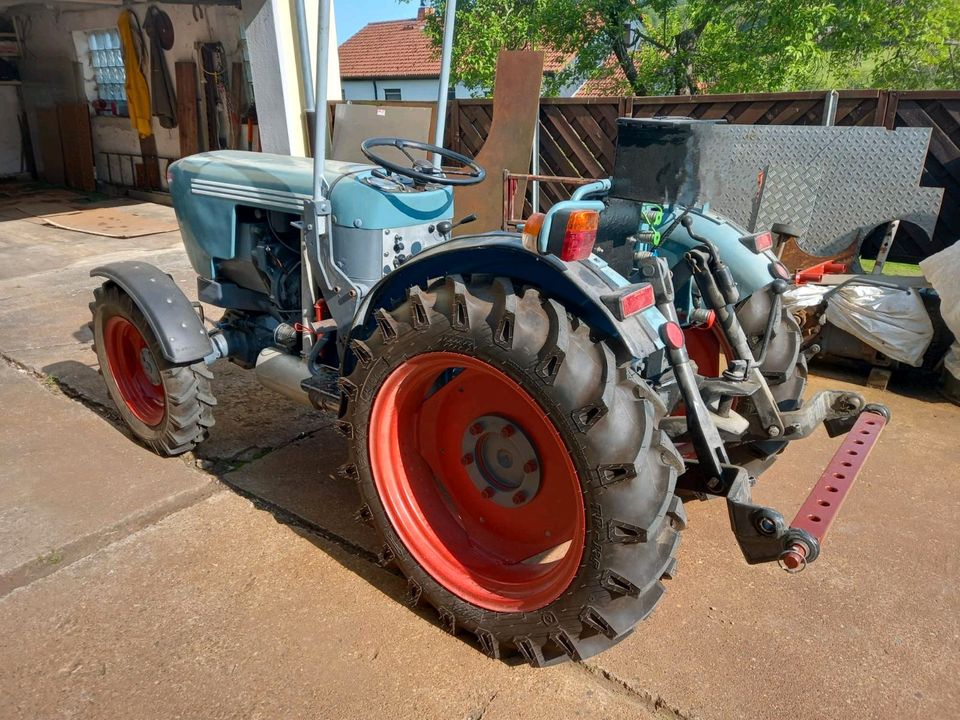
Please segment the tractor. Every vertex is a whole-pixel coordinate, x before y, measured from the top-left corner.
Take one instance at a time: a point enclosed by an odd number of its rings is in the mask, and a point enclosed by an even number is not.
[[[773,253],[777,232],[748,232],[701,205],[670,202],[670,177],[628,156],[640,145],[677,153],[675,137],[697,121],[621,119],[615,177],[580,186],[570,198],[528,218],[519,231],[457,235],[452,187],[482,182],[486,172],[471,158],[439,146],[379,136],[361,143],[369,165],[234,151],[209,152],[183,158],[169,167],[169,184],[187,255],[197,274],[199,301],[225,310],[208,332],[197,309],[164,271],[140,261],[115,262],[90,271],[103,279],[92,304],[95,348],[108,390],[135,437],[162,455],[181,455],[203,442],[215,420],[211,376],[222,359],[250,370],[260,383],[303,405],[333,413],[350,449],[340,474],[358,487],[362,506],[342,509],[373,525],[381,539],[380,561],[395,565],[408,580],[410,599],[434,606],[445,629],[470,635],[492,657],[519,654],[536,667],[587,658],[623,640],[663,597],[665,580],[673,578],[687,501],[724,498],[736,539],[748,563],[778,562],[793,573],[816,561],[827,528],[890,414],[854,393],[826,390],[805,401],[806,361],[797,324],[780,303],[792,277]],[[751,499],[751,488],[789,442],[806,437],[820,425],[847,438],[793,521]]]

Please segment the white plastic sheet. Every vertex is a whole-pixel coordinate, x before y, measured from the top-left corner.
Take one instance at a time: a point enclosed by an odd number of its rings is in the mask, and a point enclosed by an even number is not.
[[[944,357],[944,366],[953,377],[960,380],[960,341],[955,341]]]
[[[956,337],[960,339],[960,241],[918,263],[927,279],[940,296],[941,302],[940,311],[946,325]],[[954,343],[944,359],[945,368],[960,381],[960,341]]]
[[[829,286],[810,284],[799,285],[788,290],[783,295],[783,301],[785,308],[789,309],[808,307],[819,305],[822,301],[825,294],[830,290]]]
[[[849,333],[891,358],[913,366],[920,366],[923,356],[933,337],[933,326],[921,299],[914,289],[905,290],[863,285],[849,285],[841,288],[829,298],[825,315],[828,322]]]

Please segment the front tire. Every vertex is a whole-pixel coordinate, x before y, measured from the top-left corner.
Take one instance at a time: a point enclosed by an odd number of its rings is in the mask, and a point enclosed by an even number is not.
[[[673,491],[682,460],[658,425],[665,406],[625,364],[618,365],[611,342],[591,339],[590,329],[533,288],[518,295],[511,280],[451,277],[409,291],[407,300],[394,310],[376,310],[377,328],[369,338],[351,342],[355,366],[341,382],[343,402],[339,427],[353,441],[345,473],[357,480],[364,505],[359,513],[376,527],[383,541],[382,559],[394,562],[408,579],[412,600],[424,599],[436,608],[446,629],[474,633],[483,651],[494,657],[517,652],[535,666],[586,658],[619,642],[653,609],[665,591],[661,581],[672,576],[684,509]]]
[[[213,411],[216,401],[210,388],[211,372],[203,362],[181,365],[172,364],[166,360],[145,316],[130,296],[115,285],[109,282],[94,290],[95,301],[90,305],[93,315],[94,347],[106,386],[122,418],[135,436],[156,453],[165,456],[175,456],[191,450],[206,438],[210,427],[214,424]]]

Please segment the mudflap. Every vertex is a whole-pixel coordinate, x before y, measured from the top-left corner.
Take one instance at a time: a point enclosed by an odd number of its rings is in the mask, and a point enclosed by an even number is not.
[[[194,306],[179,288],[170,276],[151,264],[140,261],[122,261],[96,267],[90,271],[91,277],[102,277],[115,284],[128,294],[143,313],[160,346],[163,356],[173,364],[188,364],[205,358],[213,352],[211,341]]]

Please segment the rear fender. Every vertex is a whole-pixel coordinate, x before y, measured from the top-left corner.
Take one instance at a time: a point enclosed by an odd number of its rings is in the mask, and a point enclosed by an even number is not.
[[[693,220],[692,229],[694,233],[706,237],[715,244],[722,260],[729,268],[740,291],[741,298],[748,297],[777,278],[772,269],[772,264],[778,260],[772,252],[753,253],[739,239],[751,233],[712,211],[690,210],[689,215]],[[699,245],[681,224],[677,224],[671,233],[664,237],[659,247],[661,255],[667,257],[669,266],[676,271],[685,267],[684,255],[689,250]]]
[[[122,261],[97,267],[90,271],[91,277],[103,277],[115,284],[128,294],[143,313],[160,346],[164,358],[175,364],[191,363],[203,359],[213,352],[212,344],[193,305],[174,282],[170,276],[154,266],[140,261]]]
[[[375,325],[372,313],[380,307],[394,307],[405,301],[408,288],[416,285],[425,286],[429,280],[451,274],[487,274],[510,278],[517,284],[537,287],[597,331],[621,343],[625,351],[635,358],[643,358],[662,347],[656,331],[664,319],[654,307],[620,322],[600,299],[626,284],[622,277],[599,271],[586,262],[567,263],[552,255],[542,255],[528,251],[520,244],[520,235],[509,233],[490,233],[476,236],[463,236],[420,253],[384,278],[364,297],[349,336],[372,332]]]

